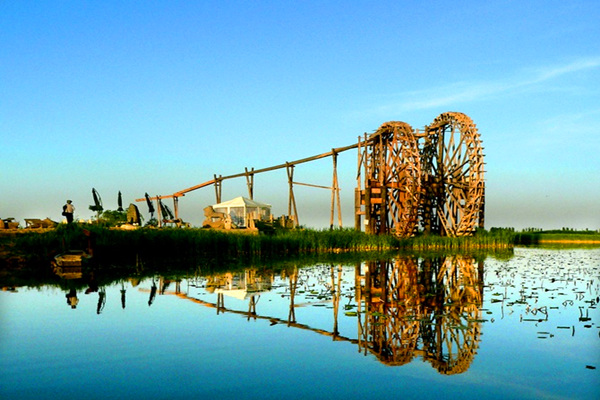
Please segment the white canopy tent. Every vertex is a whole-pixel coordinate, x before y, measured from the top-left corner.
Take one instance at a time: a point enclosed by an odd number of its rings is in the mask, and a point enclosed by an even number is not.
[[[212,205],[214,211],[224,213],[230,216],[233,223],[239,227],[247,227],[249,219],[267,220],[271,214],[271,205],[259,202],[240,196],[228,201]]]

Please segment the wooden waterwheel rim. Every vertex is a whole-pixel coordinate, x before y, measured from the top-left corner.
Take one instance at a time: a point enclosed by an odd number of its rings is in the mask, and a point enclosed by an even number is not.
[[[472,234],[482,222],[484,195],[484,168],[482,143],[475,124],[467,115],[457,112],[448,112],[439,115],[426,129],[425,142],[422,150],[423,178],[426,198],[424,202],[423,223],[430,226],[432,231],[447,236],[462,236]]]
[[[415,231],[418,221],[418,209],[421,190],[421,164],[417,137],[409,124],[398,121],[391,121],[383,124],[369,139],[367,171],[365,187],[374,194],[379,193],[381,199],[371,205],[369,220],[375,232],[380,233],[390,233],[403,237],[412,235]]]

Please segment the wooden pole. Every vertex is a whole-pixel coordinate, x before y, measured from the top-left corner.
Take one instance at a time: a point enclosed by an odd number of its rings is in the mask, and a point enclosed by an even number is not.
[[[362,211],[361,188],[362,187],[361,180],[362,161],[361,136],[358,136],[358,140],[357,145],[358,149],[357,154],[357,182],[355,192],[355,202],[354,206],[355,216],[355,229],[359,231],[362,230],[361,224],[362,220],[361,215]]]
[[[252,201],[253,199],[253,192],[254,174],[254,169],[253,167],[249,173],[247,166],[245,169],[245,173],[248,189],[249,197]]]
[[[332,157],[333,161],[333,174],[331,192],[331,196],[330,217],[330,230],[334,229],[333,228],[333,224],[335,209],[335,199],[336,181],[335,177],[336,173],[336,170],[335,170],[337,154],[333,153]]]
[[[162,225],[162,218],[161,202],[160,197],[158,194],[156,197],[157,208],[156,206],[157,212],[158,227],[161,227]]]
[[[178,212],[178,197],[176,196],[173,197],[174,208],[175,218],[178,219],[179,219]]]
[[[216,199],[216,203],[221,203],[221,194],[222,176],[221,178],[220,174],[218,178],[216,174],[214,176],[215,189]]]
[[[333,180],[332,189],[331,206],[330,229],[333,229],[334,209],[335,204],[334,197],[337,203],[338,224],[339,228],[342,228],[342,223],[341,204],[339,183],[337,173],[337,154],[334,149],[332,149],[333,171]]]
[[[288,215],[292,215],[292,210],[293,208],[294,222],[294,226],[299,226],[299,221],[296,204],[294,195],[293,190],[293,173],[294,165],[289,163],[287,167],[287,171],[289,186],[289,192],[288,211]]]

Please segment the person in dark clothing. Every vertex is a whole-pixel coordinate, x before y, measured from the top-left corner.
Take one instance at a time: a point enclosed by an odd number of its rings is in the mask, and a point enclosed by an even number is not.
[[[75,210],[71,200],[67,200],[67,205],[66,203],[63,207],[63,211],[62,215],[66,217],[67,221],[67,223],[72,223],[73,221],[73,214]]]

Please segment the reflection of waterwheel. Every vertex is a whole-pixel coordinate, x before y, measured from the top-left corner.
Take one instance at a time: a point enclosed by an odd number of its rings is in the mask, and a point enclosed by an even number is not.
[[[373,134],[369,138],[369,143],[365,149],[365,186],[364,199],[366,219],[366,230],[370,233],[390,233],[400,236],[409,236],[414,233],[418,220],[418,210],[420,195],[420,178],[421,174],[420,157],[417,139],[410,125],[403,122],[392,121],[385,123]]]
[[[423,330],[423,342],[427,359],[441,374],[455,374],[465,372],[473,361],[478,345],[480,333],[480,308],[482,301],[480,286],[481,277],[472,257],[455,256],[439,260],[433,271],[437,275],[430,278],[436,281],[434,297],[436,299],[426,313],[427,322]]]
[[[484,168],[482,144],[475,125],[469,117],[456,111],[440,114],[426,129],[426,135],[421,157],[423,172],[422,182],[425,190],[421,213],[425,230],[449,236],[471,235],[477,226],[483,227],[484,188]]]
[[[419,340],[419,322],[417,318],[419,307],[419,295],[417,279],[418,264],[416,259],[409,257],[399,257],[393,263],[389,260],[383,261],[368,262],[368,269],[365,279],[365,286],[359,289],[365,294],[366,308],[362,332],[365,348],[375,355],[381,362],[387,365],[404,365],[412,360]]]

